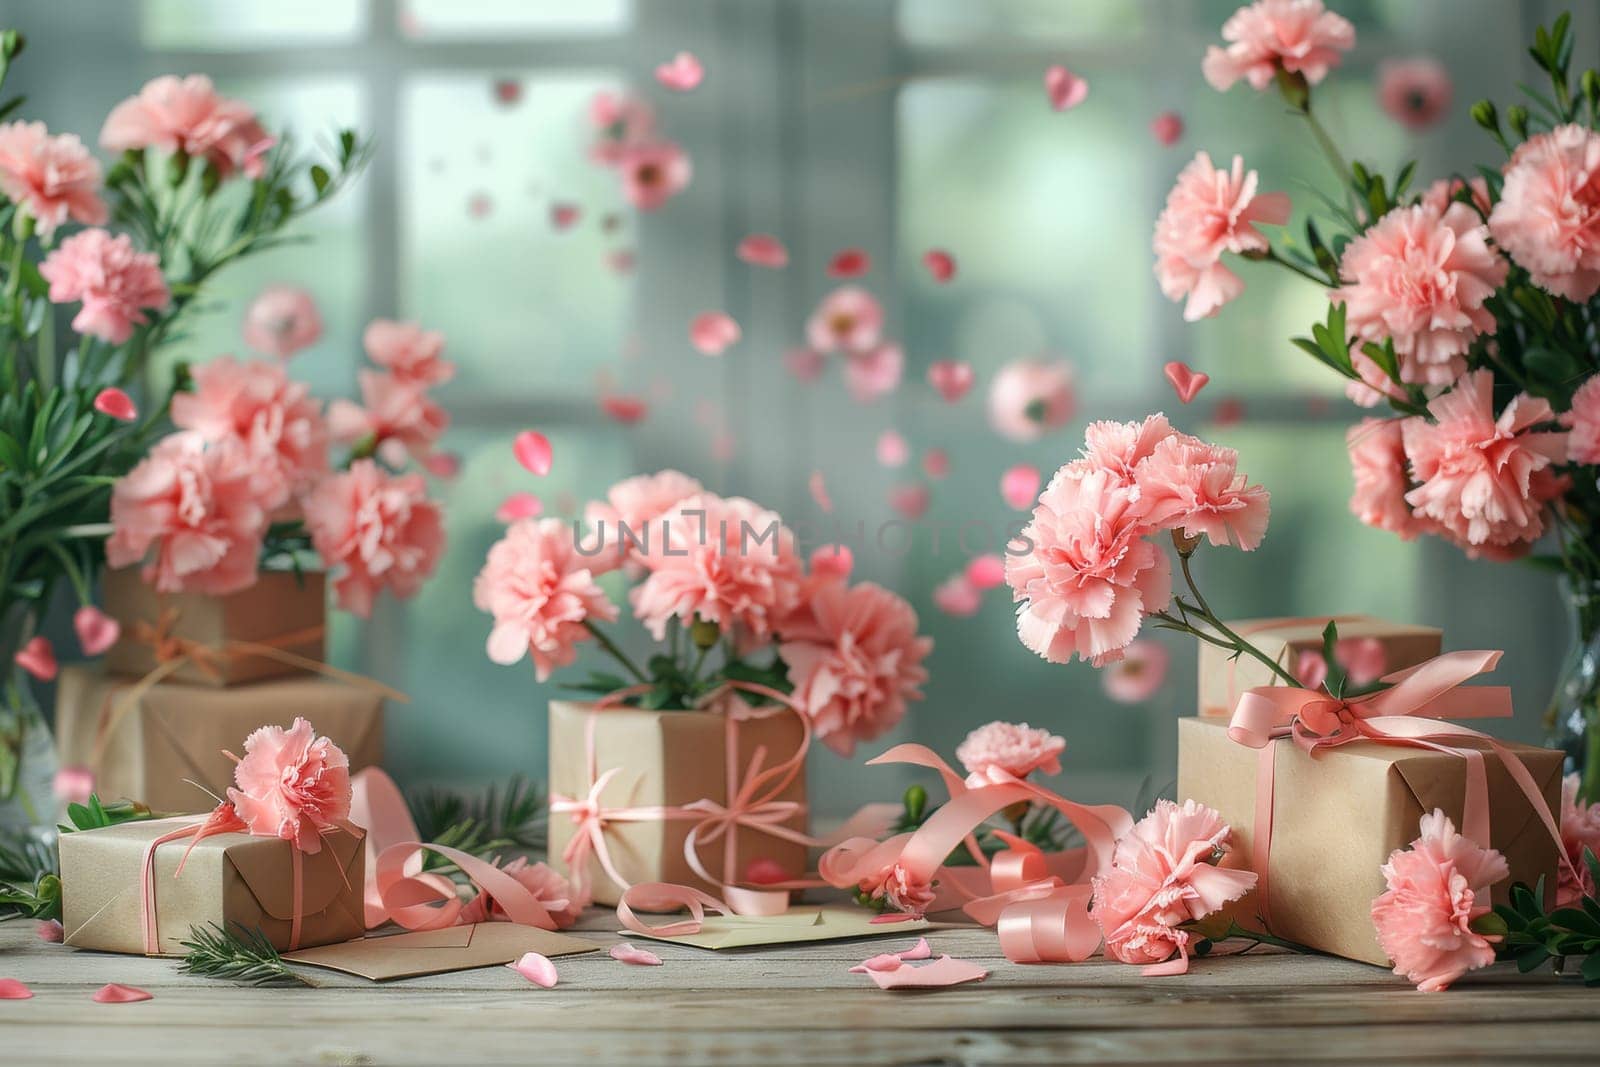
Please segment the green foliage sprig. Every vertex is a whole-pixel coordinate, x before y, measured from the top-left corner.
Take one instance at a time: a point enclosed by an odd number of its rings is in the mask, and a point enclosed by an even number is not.
[[[1513,960],[1521,973],[1529,973],[1549,962],[1561,970],[1568,958],[1581,960],[1579,967],[1585,986],[1600,986],[1600,900],[1593,894],[1585,894],[1575,906],[1558,907],[1548,912],[1543,908],[1544,884],[1542,879],[1532,890],[1522,882],[1512,886],[1509,903],[1495,906],[1492,914],[1474,922],[1474,929],[1481,933],[1501,935],[1496,954],[1500,960]],[[1600,861],[1590,849],[1584,848],[1582,859],[1595,885],[1600,886]]]
[[[235,923],[226,927],[216,923],[191,928],[189,939],[180,942],[188,951],[181,959],[180,970],[186,974],[259,987],[288,986],[317,986],[315,982],[291,970],[261,931]]]
[[[407,792],[404,796],[422,840],[461,850],[488,860],[507,851],[531,853],[541,851],[546,846],[547,804],[543,789],[517,775],[502,786],[491,786],[482,793],[472,794],[436,787]],[[454,867],[446,860],[430,852],[424,854],[424,870],[448,871]]]
[[[61,888],[58,856],[55,848],[33,836],[19,835],[9,840],[0,840],[0,921],[19,918],[61,919]],[[58,832],[64,834],[154,818],[155,814],[147,806],[126,800],[104,805],[96,794],[91,794],[87,801],[68,805],[68,823],[57,825]]]

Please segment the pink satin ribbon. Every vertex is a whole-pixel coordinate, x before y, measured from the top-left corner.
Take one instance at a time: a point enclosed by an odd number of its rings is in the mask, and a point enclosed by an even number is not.
[[[157,850],[161,845],[187,838],[197,838],[210,817],[204,814],[184,818],[188,824],[161,835],[149,842],[142,853],[140,872],[140,922],[146,955],[156,955],[160,953],[154,865]],[[291,846],[292,899],[289,951],[299,948],[302,931],[304,905],[303,898],[303,854],[299,848]],[[181,861],[174,877],[181,873]]]
[[[1463,757],[1467,769],[1461,834],[1488,848],[1490,837],[1490,814],[1484,753],[1479,748],[1448,743],[1470,739],[1486,743],[1502,763],[1556,843],[1561,863],[1572,868],[1561,845],[1559,826],[1530,771],[1517,755],[1484,733],[1440,718],[1504,718],[1512,714],[1510,689],[1501,685],[1460,688],[1467,680],[1494,669],[1503,653],[1497,651],[1465,651],[1448,653],[1382,678],[1391,688],[1343,701],[1323,691],[1275,685],[1250,689],[1240,696],[1227,731],[1233,741],[1259,750],[1251,860],[1258,879],[1257,899],[1263,921],[1270,924],[1269,872],[1277,743],[1287,737],[1309,754],[1361,740],[1433,750]]]

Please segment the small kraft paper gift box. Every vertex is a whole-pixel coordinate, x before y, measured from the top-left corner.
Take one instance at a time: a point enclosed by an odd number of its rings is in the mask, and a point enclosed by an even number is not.
[[[299,677],[217,689],[162,683],[143,685],[136,679],[113,677],[85,664],[63,667],[57,690],[57,742],[61,765],[87,768],[95,777],[95,789],[104,799],[135,799],[160,812],[182,813],[209,810],[233,782],[234,765],[222,750],[237,750],[243,738],[262,723],[282,723],[298,715],[309,718],[348,755],[352,772],[382,763],[384,734],[384,696],[374,688],[318,677]]]
[[[746,825],[728,826],[734,848],[704,820],[712,813],[681,810],[698,800],[725,807],[735,800],[759,749],[763,769],[794,757],[803,741],[804,727],[789,708],[756,709],[756,716],[730,721],[725,710],[657,711],[553,701],[549,709],[550,794],[549,853],[552,864],[591,886],[595,902],[614,906],[625,888],[610,878],[593,846],[573,842],[598,827],[614,869],[629,884],[667,882],[715,893],[721,889],[697,876],[685,857],[685,839],[698,823],[697,852],[706,871],[726,882],[741,882],[755,860],[788,878],[799,877],[807,868],[807,846]],[[807,825],[804,767],[780,790],[761,789],[764,810],[776,824],[804,834]],[[597,795],[598,817],[583,822],[583,808],[598,781],[610,773]],[[581,871],[571,871],[565,857],[571,845]],[[592,762],[586,736],[593,718]],[[663,808],[680,814],[661,818]]]
[[[198,685],[222,687],[303,673],[296,660],[322,662],[325,656],[326,599],[325,578],[321,572],[263,571],[254,585],[226,595],[158,593],[142,579],[137,567],[106,572],[103,587],[104,610],[119,622],[123,635],[105,656],[111,672],[140,677],[165,666],[163,679]]]
[[[1227,622],[1227,626],[1292,674],[1300,652],[1322,650],[1324,629],[1330,621],[1336,624],[1340,642],[1375,640],[1384,652],[1381,674],[1400,670],[1423,662],[1440,654],[1443,632],[1437,628],[1393,622],[1364,615],[1343,615],[1339,616],[1266,618]],[[1232,660],[1230,651],[1203,641],[1199,643],[1199,705],[1196,713],[1202,716],[1225,716],[1231,714],[1239,695],[1252,687],[1282,684],[1264,664],[1246,655]]]
[[[1439,807],[1461,828],[1467,785],[1467,760],[1458,754],[1362,740],[1310,753],[1286,738],[1260,751],[1229,738],[1227,718],[1180,719],[1178,794],[1216,808],[1233,831],[1224,867],[1253,867],[1259,760],[1269,750],[1273,761],[1270,852],[1265,879],[1269,897],[1263,910],[1259,889],[1231,908],[1240,924],[1260,928],[1257,917],[1264,915],[1268,931],[1280,937],[1350,959],[1386,965],[1370,915],[1372,901],[1387,888],[1380,867],[1394,850],[1406,848],[1417,836],[1420,816]],[[1556,847],[1530,803],[1484,740],[1456,739],[1450,745],[1482,749],[1487,777],[1490,842],[1506,856],[1512,876],[1494,887],[1495,902],[1503,902],[1513,881],[1534,885],[1544,877],[1548,904],[1552,903],[1558,859]],[[1551,811],[1558,810],[1563,756],[1561,752],[1502,742],[1529,770]]]
[[[64,942],[75,947],[132,954],[178,955],[193,928],[213,923],[259,930],[280,951],[346,941],[363,935],[364,834],[339,830],[322,835],[318,853],[298,853],[293,842],[275,837],[226,832],[202,838],[189,854],[180,875],[176,870],[194,838],[190,834],[158,844],[144,886],[145,854],[156,839],[199,822],[188,817],[128,823],[60,835]],[[299,943],[294,943],[297,856],[300,885]],[[142,917],[147,906],[155,921],[154,938],[148,938]]]

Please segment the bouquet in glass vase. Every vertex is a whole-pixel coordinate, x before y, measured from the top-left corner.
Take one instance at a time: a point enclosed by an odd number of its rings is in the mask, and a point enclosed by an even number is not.
[[[361,169],[367,150],[353,131],[342,131],[323,159],[310,158],[264,128],[247,105],[218,95],[207,78],[158,77],[112,110],[100,133],[100,145],[114,156],[107,169],[76,136],[15,117],[23,102],[19,97],[0,104],[0,426],[0,649],[5,669],[0,708],[0,826],[13,828],[47,821],[54,759],[29,679],[54,678],[56,655],[37,627],[58,588],[67,585],[82,606],[74,622],[87,652],[103,651],[116,637],[91,602],[95,577],[103,564],[113,484],[132,468],[166,424],[173,393],[190,387],[188,372],[182,365],[164,382],[149,381],[149,362],[180,330],[212,277],[230,263],[291,239],[286,229],[344,187]],[[20,34],[0,32],[0,81],[24,47]]]
[[[1345,157],[1319,121],[1316,88],[1355,43],[1354,27],[1316,0],[1261,0],[1232,15],[1202,64],[1207,81],[1223,92],[1242,79],[1255,91],[1279,93],[1327,158],[1335,183],[1317,195],[1302,235],[1283,231],[1275,242],[1261,228],[1289,223],[1289,197],[1258,190],[1258,175],[1238,157],[1221,169],[1202,151],[1181,173],[1155,225],[1156,276],[1190,322],[1216,314],[1245,287],[1229,265],[1233,257],[1268,262],[1322,289],[1329,303],[1326,318],[1293,344],[1346,380],[1346,392],[1359,406],[1389,409],[1352,426],[1346,437],[1356,486],[1350,508],[1361,521],[1404,538],[1443,537],[1474,558],[1529,561],[1560,573],[1577,621],[1577,637],[1547,717],[1552,743],[1565,749],[1589,799],[1600,797],[1600,382],[1600,132],[1600,72],[1574,72],[1569,16],[1538,30],[1530,53],[1543,81],[1502,111],[1485,99],[1470,109],[1497,152],[1472,174],[1445,175],[1417,188],[1413,163],[1387,177]]]

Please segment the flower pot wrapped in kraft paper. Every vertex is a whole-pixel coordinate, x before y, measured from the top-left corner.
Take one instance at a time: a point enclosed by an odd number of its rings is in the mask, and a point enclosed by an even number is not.
[[[757,881],[799,877],[807,868],[807,845],[768,833],[753,825],[729,825],[716,819],[756,774],[796,757],[805,735],[795,712],[782,706],[751,708],[735,697],[700,711],[656,711],[555,701],[549,707],[550,813],[550,862],[591,888],[595,902],[614,906],[627,885],[662,881],[718,893],[721,887],[697,875],[685,854],[685,840],[694,830],[703,869],[725,883],[745,881],[754,869]],[[804,765],[783,785],[781,775],[767,779],[746,821],[767,823],[803,834],[807,826]],[[597,832],[612,869],[626,885],[611,877],[594,838]]]

